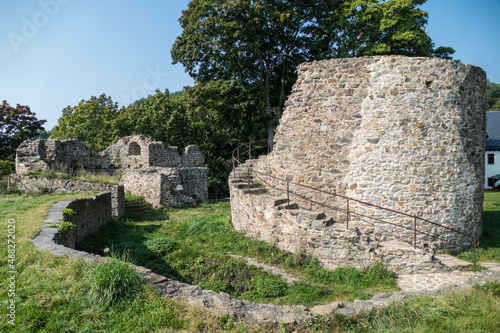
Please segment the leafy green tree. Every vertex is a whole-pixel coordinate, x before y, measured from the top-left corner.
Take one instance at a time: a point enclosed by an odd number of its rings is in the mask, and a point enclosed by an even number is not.
[[[15,108],[11,106],[4,100],[0,106],[0,160],[14,161],[17,147],[24,141],[28,139],[35,139],[38,135],[38,131],[43,130],[43,125],[47,120],[37,120],[35,113],[31,112],[30,107],[17,104]]]
[[[181,149],[190,143],[192,136],[190,131],[186,113],[186,97],[184,93],[176,94],[172,94],[167,90],[164,92],[157,90],[156,94],[140,100],[140,102],[133,103],[126,108],[121,109],[115,125],[116,130],[120,137],[136,134],[143,134],[155,140],[163,142],[168,145],[178,146]]]
[[[500,111],[500,84],[495,83],[489,80],[487,81],[486,92],[486,101],[487,111]]]
[[[256,93],[259,98],[258,108],[267,120],[267,135],[272,139],[274,126],[278,124],[286,97],[296,79],[296,68],[299,63],[331,57],[379,54],[400,54],[420,56],[433,56],[433,43],[424,30],[428,13],[415,8],[426,0],[325,0],[321,1],[305,0],[284,1],[280,0],[192,0],[179,21],[184,30],[173,45],[172,54],[173,63],[181,63],[189,74],[199,83],[220,80],[238,80],[245,84],[248,90]]]
[[[424,28],[427,23],[428,13],[417,8],[428,0],[391,0],[387,1],[371,0],[350,0],[345,2],[341,16],[343,20],[340,27],[329,22],[338,18],[327,17],[327,29],[332,30],[332,44],[333,55],[337,57],[344,57],[374,55],[387,55],[391,54],[413,56],[435,56],[450,59],[455,51],[449,47],[439,47],[434,50],[434,44]],[[335,39],[336,31],[340,31],[339,37]]]
[[[117,137],[115,122],[119,112],[117,103],[112,101],[111,97],[107,97],[104,93],[98,97],[92,96],[88,101],[82,100],[78,105],[73,107],[69,106],[63,109],[62,114],[58,121],[58,125],[53,128],[51,138],[56,139],[77,139],[83,142],[95,153],[103,150],[109,146]]]
[[[250,90],[259,94],[260,103],[256,106],[268,120],[267,130],[269,138],[273,136],[273,124],[278,123],[286,96],[295,80],[295,68],[298,63],[314,59],[315,53],[321,52],[321,47],[328,47],[327,43],[321,42],[326,36],[317,29],[317,24],[312,24],[324,5],[311,0],[294,1],[244,0],[233,1],[213,0],[192,0],[180,19],[183,31],[174,44],[172,51],[173,62],[183,64],[189,74],[201,83],[218,80],[238,80],[246,84]]]
[[[209,191],[212,196],[228,195],[229,191],[227,183],[227,177],[232,168],[232,152],[239,143],[257,140],[265,135],[266,120],[258,110],[256,98],[252,98],[253,94],[240,81],[230,80],[218,80],[204,84],[199,84],[187,90],[187,114],[194,143],[199,145],[206,158],[206,164],[209,169]]]

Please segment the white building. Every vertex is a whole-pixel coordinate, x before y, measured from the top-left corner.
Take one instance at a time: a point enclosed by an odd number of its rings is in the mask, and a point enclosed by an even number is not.
[[[500,186],[500,116],[500,111],[495,111],[491,112],[487,112],[487,133],[486,142],[485,165],[485,188],[492,189],[493,187],[493,183],[495,182],[497,187]]]

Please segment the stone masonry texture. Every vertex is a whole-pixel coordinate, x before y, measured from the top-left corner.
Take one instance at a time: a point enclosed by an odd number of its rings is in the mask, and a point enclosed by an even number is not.
[[[154,207],[165,206],[176,206],[197,201],[206,201],[208,197],[208,188],[207,184],[208,170],[204,166],[204,158],[199,148],[194,145],[187,146],[183,154],[179,154],[177,147],[166,147],[163,143],[154,141],[142,135],[136,135],[122,138],[94,157],[91,152],[83,143],[77,140],[27,140],[18,147],[16,158],[16,173],[22,175],[31,170],[43,169],[48,170],[59,169],[83,169],[98,172],[124,173],[121,183],[128,193],[144,196]],[[30,187],[24,182],[25,187]]]
[[[419,247],[456,252],[472,248],[472,239],[425,221],[431,221],[477,237],[481,236],[481,220],[484,174],[485,102],[486,75],[480,68],[454,61],[431,58],[396,56],[376,56],[347,59],[334,59],[303,64],[299,66],[297,81],[289,98],[275,137],[274,149],[268,156],[262,157],[254,164],[256,170],[291,181],[419,217],[416,230],[444,239],[437,240],[424,234],[417,235]],[[313,232],[314,228],[294,217],[294,223],[278,222],[273,216],[285,219],[287,212],[280,212],[267,201],[245,193],[231,186],[232,218],[236,228],[267,241],[281,240],[279,246],[294,251],[305,248],[326,260],[333,255],[333,242],[328,230]],[[357,222],[358,237],[363,234],[367,243],[413,239],[413,227],[414,219],[350,200],[351,219]],[[335,196],[292,185],[290,191],[304,197],[341,209],[327,212],[333,219],[333,225],[346,222],[346,200]],[[266,179],[267,187],[286,188],[286,183]],[[405,227],[409,230],[386,223],[381,220]],[[375,252],[367,245],[367,251]],[[289,243],[301,242],[300,246]]]

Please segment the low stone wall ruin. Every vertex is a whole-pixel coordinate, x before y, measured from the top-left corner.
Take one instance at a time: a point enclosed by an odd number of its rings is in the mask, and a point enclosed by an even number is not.
[[[112,220],[112,210],[111,201],[112,197],[110,192],[106,192],[87,198],[70,200],[66,208],[74,210],[75,214],[73,215],[63,214],[65,220],[75,224],[75,229],[71,231],[61,233],[61,244],[74,249],[76,247],[76,243],[81,241],[86,237],[98,231],[103,225]]]
[[[17,150],[16,159],[16,169],[17,175],[22,175],[31,170],[80,169],[88,170],[93,172],[124,173],[125,175],[121,180],[120,184],[124,186],[125,191],[135,195],[144,196],[146,200],[155,207],[166,206],[180,206],[184,203],[189,203],[208,200],[208,169],[204,167],[204,157],[199,148],[194,145],[187,146],[181,155],[176,147],[167,147],[161,142],[156,142],[142,135],[135,135],[122,138],[105,150],[93,156],[91,150],[78,140],[28,140],[22,143]],[[26,178],[22,180],[24,187],[29,188],[40,185],[35,180],[34,185],[29,185]],[[41,186],[49,188],[54,187],[60,189],[60,186],[42,184]]]
[[[45,191],[55,193],[86,192],[97,191],[109,191],[111,196],[111,207],[112,217],[119,218],[125,215],[125,208],[124,185],[116,185],[96,183],[80,181],[68,179],[59,179],[39,178],[23,174],[12,174],[10,177],[10,186],[18,189],[23,192],[34,192]]]

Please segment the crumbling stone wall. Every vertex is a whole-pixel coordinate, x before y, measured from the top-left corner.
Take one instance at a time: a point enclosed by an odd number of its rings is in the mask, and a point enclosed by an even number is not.
[[[259,160],[258,170],[294,181],[420,217],[459,230],[477,237],[481,235],[481,210],[483,199],[485,116],[485,73],[478,67],[435,58],[412,58],[401,56],[379,56],[348,59],[334,59],[303,64],[299,66],[298,79],[288,100],[275,139],[274,150],[270,155]],[[439,243],[439,247],[455,251],[471,247],[472,240],[419,220],[417,229],[432,234],[448,237],[455,244]],[[373,217],[383,219],[413,228],[413,218],[395,218],[395,214],[375,208],[351,202],[351,211]],[[301,188],[292,189],[305,197],[346,209],[346,200],[335,199],[325,194]],[[434,246],[436,240],[421,234],[418,239]],[[413,232],[401,230],[397,237],[410,239]],[[394,230],[394,225],[378,225],[388,230]],[[334,218],[345,221],[345,213],[341,213]],[[275,181],[274,186],[284,186]]]
[[[178,147],[166,147],[163,143],[154,141],[142,135],[124,137],[94,157],[91,152],[83,143],[77,140],[44,140],[26,141],[21,144],[17,151],[16,160],[16,170],[18,174],[24,174],[30,170],[43,169],[47,170],[65,167],[104,172],[114,172],[118,171],[126,173],[121,182],[127,192],[137,195],[142,195],[155,207],[170,205],[179,206],[186,202],[201,201],[208,201],[208,186],[207,182],[208,172],[204,166],[204,158],[199,148],[193,145],[187,146],[183,154],[179,154]],[[178,185],[182,185],[183,191],[176,191]]]
[[[116,185],[96,183],[66,179],[59,179],[39,178],[23,174],[14,174],[10,176],[10,183],[11,187],[16,188],[24,192],[34,192],[45,191],[55,193],[84,192],[99,191],[111,193],[111,204],[113,217],[119,218],[125,215],[125,210],[124,185]]]
[[[76,226],[72,231],[66,232],[59,232],[60,243],[66,246],[74,249],[76,247],[76,243],[82,241],[85,237],[98,231],[100,227],[112,220],[111,192],[104,192],[89,198],[70,200],[66,207],[66,208],[71,209],[76,213],[73,215],[64,214],[64,219],[72,223]]]

